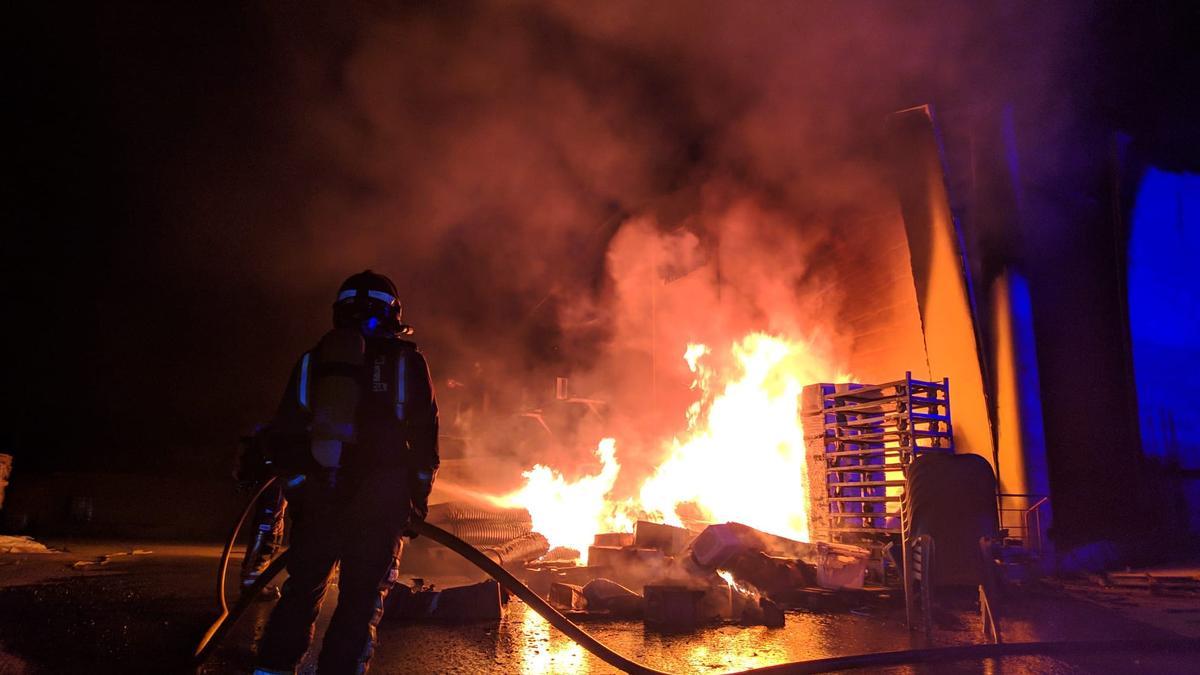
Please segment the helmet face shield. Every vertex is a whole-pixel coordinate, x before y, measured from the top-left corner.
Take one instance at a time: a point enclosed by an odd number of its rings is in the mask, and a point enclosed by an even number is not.
[[[389,291],[358,288],[341,289],[338,296],[337,302],[366,299],[376,301],[388,305],[399,305],[399,302],[394,293],[387,292]]]

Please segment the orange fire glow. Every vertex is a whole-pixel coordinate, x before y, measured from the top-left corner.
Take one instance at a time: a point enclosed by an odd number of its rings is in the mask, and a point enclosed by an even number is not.
[[[525,473],[526,483],[521,489],[498,500],[506,505],[519,505],[531,511],[534,529],[545,535],[553,545],[573,547],[585,555],[594,532],[630,532],[636,517],[676,525],[734,521],[804,542],[809,539],[805,450],[799,412],[799,398],[804,384],[833,380],[836,375],[806,342],[760,333],[752,333],[730,346],[731,367],[721,373],[706,363],[711,348],[697,344],[688,345],[684,357],[694,377],[692,386],[699,398],[688,408],[686,430],[663,443],[664,459],[642,483],[636,500],[615,500],[610,493],[620,471],[615,439],[603,439],[595,451],[601,464],[600,472],[570,482],[549,466],[538,465]]]

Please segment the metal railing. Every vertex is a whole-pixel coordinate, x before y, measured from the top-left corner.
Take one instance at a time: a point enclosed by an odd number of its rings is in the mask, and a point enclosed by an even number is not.
[[[1049,497],[1045,495],[1013,493],[997,493],[997,499],[1001,529],[1008,531],[1008,539],[1019,539],[1025,549],[1040,556],[1044,549],[1044,514],[1048,509]]]

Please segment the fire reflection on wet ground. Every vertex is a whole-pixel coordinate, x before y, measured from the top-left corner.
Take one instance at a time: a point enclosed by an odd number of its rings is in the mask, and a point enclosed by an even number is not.
[[[907,631],[900,612],[889,610],[883,613],[821,614],[789,611],[785,628],[718,626],[678,635],[653,633],[634,620],[584,624],[589,633],[622,653],[649,666],[671,673],[727,673],[793,661],[869,652],[898,650],[926,646],[920,637]],[[507,617],[497,625],[452,626],[384,624],[374,672],[434,672],[465,673],[490,672],[541,675],[564,673],[607,674],[620,672],[573,643],[525,605],[513,601]],[[979,628],[968,613],[953,618],[947,628],[937,631],[936,645],[978,643]],[[1030,657],[1005,661],[1005,672],[1070,673],[1088,671],[1056,659]],[[996,669],[992,663],[937,665],[936,672],[980,673]],[[1031,625],[1024,621],[1020,629],[1014,624],[1014,638],[1032,639]],[[934,672],[934,667],[896,668],[887,672]]]
[[[10,563],[0,577],[0,672],[91,672],[101,663],[106,671],[171,673],[197,672],[187,664],[196,640],[215,615],[211,575],[220,549],[214,546],[170,547],[158,542],[155,555],[135,556],[92,572],[71,569],[70,564],[91,552],[80,545],[70,552]],[[906,630],[901,607],[868,607],[837,613],[789,612],[785,628],[718,626],[673,636],[650,632],[639,621],[589,622],[583,628],[621,653],[652,667],[672,673],[724,673],[796,660],[925,647],[923,638]],[[615,673],[614,669],[581,649],[518,601],[512,601],[504,620],[466,625],[386,622],[378,630],[381,641],[371,668],[373,673]],[[1173,632],[1134,620],[1120,610],[1048,590],[1015,602],[1004,622],[1006,641],[1050,640],[1161,639],[1195,634]],[[1194,672],[1193,655],[1127,654],[1064,659],[1032,658],[1006,659],[1002,665],[1004,673],[1159,672]],[[199,673],[250,672],[253,664],[253,645],[273,604],[256,604]],[[935,620],[933,646],[982,643],[977,615],[968,608],[943,611]],[[994,661],[894,669],[888,672],[991,672],[1001,670]],[[337,598],[332,591],[316,628],[322,635]],[[299,672],[313,673],[316,660],[310,656]]]
[[[553,629],[545,619],[521,605],[517,613],[521,614],[519,625],[521,649],[520,672],[525,675],[544,675],[560,672],[589,673],[594,672],[584,655],[586,650]],[[510,623],[518,623],[517,617],[511,615],[508,619]]]

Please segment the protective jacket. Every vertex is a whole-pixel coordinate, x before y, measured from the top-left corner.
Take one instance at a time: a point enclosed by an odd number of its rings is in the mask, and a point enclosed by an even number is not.
[[[286,476],[324,470],[367,470],[384,465],[400,465],[410,470],[417,487],[426,494],[439,466],[437,405],[427,363],[413,342],[397,338],[365,338],[350,327],[330,330],[313,349],[303,354],[295,364],[288,385],[269,432],[268,446],[279,473]]]

